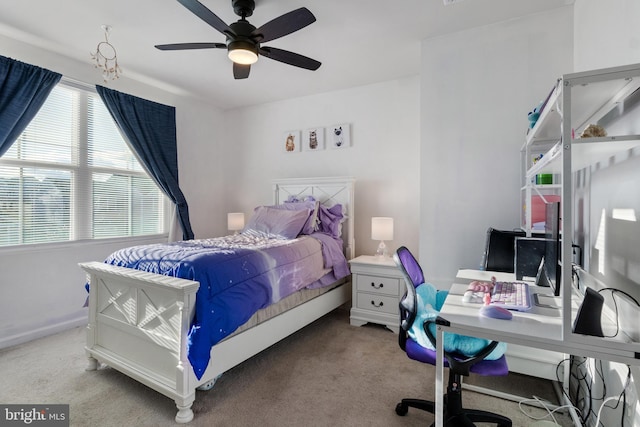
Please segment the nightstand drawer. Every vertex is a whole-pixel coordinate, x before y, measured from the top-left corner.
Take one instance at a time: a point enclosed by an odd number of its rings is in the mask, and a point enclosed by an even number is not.
[[[391,314],[399,314],[399,305],[397,297],[390,297],[374,294],[358,292],[357,297],[357,308],[370,311]]]
[[[396,296],[396,302],[399,295],[399,279],[395,278],[374,276],[361,274],[358,274],[356,278],[356,287],[358,292],[370,292],[382,295]]]

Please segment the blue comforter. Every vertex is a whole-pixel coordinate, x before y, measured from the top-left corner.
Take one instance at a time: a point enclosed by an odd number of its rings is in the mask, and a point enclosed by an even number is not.
[[[195,316],[189,332],[188,358],[198,379],[202,377],[209,362],[211,347],[241,326],[257,311],[307,286],[331,282],[347,275],[349,271],[344,257],[336,257],[336,251],[341,254],[341,244],[333,239],[326,239],[324,235],[317,238],[307,236],[290,241],[259,234],[243,234],[234,236],[129,247],[115,252],[107,258],[105,262],[115,265],[197,281],[201,284],[197,292]],[[332,268],[335,274],[329,274]],[[323,253],[331,255],[323,257]]]

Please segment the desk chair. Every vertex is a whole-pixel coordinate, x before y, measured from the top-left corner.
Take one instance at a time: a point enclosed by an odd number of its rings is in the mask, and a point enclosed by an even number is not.
[[[481,375],[508,375],[508,369],[505,356],[495,360],[482,360],[491,353],[498,343],[493,341],[479,353],[475,356],[470,357],[445,351],[445,367],[449,366],[449,377],[447,389],[444,399],[444,411],[443,418],[445,427],[470,427],[475,426],[474,422],[483,422],[496,423],[498,427],[511,427],[512,423],[510,419],[500,415],[480,410],[466,409],[462,408],[461,381],[461,376],[468,376],[471,372]],[[436,364],[436,351],[420,346],[407,334],[417,316],[417,297],[415,288],[425,282],[422,270],[415,258],[406,247],[400,247],[394,255],[394,260],[402,272],[407,290],[400,303],[400,320],[399,345],[407,354],[409,358],[423,363]],[[409,407],[425,410],[435,414],[435,402],[417,399],[403,399],[396,407],[396,413],[402,416],[407,415]],[[433,322],[427,321],[423,326],[428,337],[435,348],[435,337],[428,328],[428,324]]]

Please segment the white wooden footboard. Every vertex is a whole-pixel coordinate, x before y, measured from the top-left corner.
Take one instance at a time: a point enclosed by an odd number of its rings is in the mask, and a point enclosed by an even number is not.
[[[97,262],[79,264],[89,275],[90,290],[86,350],[89,361],[88,370],[95,370],[98,362],[105,363],[153,389],[175,400],[178,410],[176,422],[189,422],[193,417],[191,406],[195,398],[195,377],[187,358],[187,335],[195,307],[196,293],[199,287],[198,282],[144,272]]]
[[[86,351],[89,359],[88,370],[96,370],[98,362],[106,364],[174,400],[178,409],[175,421],[185,424],[193,419],[192,405],[197,387],[214,381],[221,374],[326,314],[350,300],[352,288],[347,277],[344,284],[307,302],[216,344],[211,351],[211,360],[202,378],[197,379],[187,358],[186,346],[189,327],[193,316],[198,282],[159,275],[97,262],[79,264],[89,274],[90,288]]]

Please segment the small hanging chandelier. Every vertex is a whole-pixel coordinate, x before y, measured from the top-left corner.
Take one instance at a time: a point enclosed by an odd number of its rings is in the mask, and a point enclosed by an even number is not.
[[[95,67],[102,70],[102,76],[105,83],[109,80],[114,80],[119,78],[122,71],[118,64],[116,49],[114,47],[109,41],[108,37],[111,29],[111,25],[102,25],[105,35],[105,41],[98,43],[95,53],[91,53],[91,57]]]

